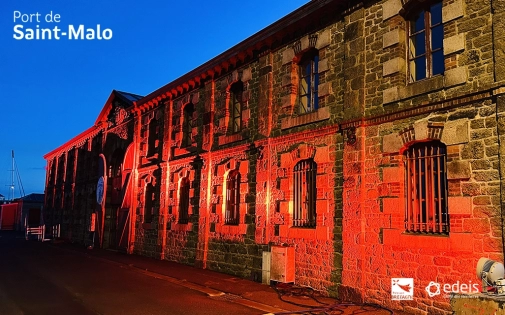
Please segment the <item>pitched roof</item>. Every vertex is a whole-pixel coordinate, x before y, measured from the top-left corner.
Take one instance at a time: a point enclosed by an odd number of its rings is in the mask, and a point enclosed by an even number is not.
[[[115,98],[119,98],[127,104],[127,108],[133,106],[136,101],[143,98],[143,96],[138,95],[131,93],[113,90],[97,118],[95,124],[95,126],[99,125],[101,121],[107,121],[107,116],[113,107],[113,102]]]
[[[62,150],[63,148],[68,147],[93,136],[97,132],[101,130],[101,123],[107,121],[107,117],[109,113],[113,106],[113,101],[117,98],[123,101],[127,106],[129,108],[134,105],[135,102],[143,98],[143,96],[127,92],[113,90],[104,105],[93,126],[82,132],[70,140],[48,153],[44,155],[44,159],[48,159]]]
[[[142,96],[126,92],[119,91],[115,90],[113,90],[118,96],[122,98],[131,105],[133,105],[133,101],[134,102],[144,97]]]
[[[336,16],[355,1],[333,0],[312,0],[301,7],[254,34],[210,60],[169,83],[152,92],[136,102],[136,106],[142,105],[158,98],[164,98],[164,95],[173,91],[177,91],[177,87],[181,87],[191,81],[200,81],[212,76],[216,69],[223,67],[233,60],[237,60],[249,55],[254,56],[256,52],[261,52],[265,47],[269,49],[279,43],[286,43],[298,38],[297,34],[297,30],[307,30],[317,25],[327,23],[329,18]]]
[[[23,197],[17,198],[20,200],[31,202],[39,202],[43,203],[44,201],[44,194],[35,193],[31,193]]]

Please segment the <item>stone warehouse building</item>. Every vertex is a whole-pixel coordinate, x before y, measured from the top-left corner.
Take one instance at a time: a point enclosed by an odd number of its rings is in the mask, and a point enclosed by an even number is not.
[[[45,212],[47,224],[61,224],[63,236],[75,242],[90,243],[90,220],[95,212],[96,246],[164,259],[261,281],[264,259],[272,259],[272,275],[283,262],[278,253],[284,251],[295,261],[294,276],[294,282],[345,299],[375,303],[420,314],[442,314],[451,312],[446,296],[430,297],[424,289],[431,281],[450,284],[476,282],[475,267],[480,256],[503,261],[503,192],[505,113],[505,2],[501,0],[374,0],[366,1],[314,0],[181,77],[146,96],[113,91],[92,127],[46,155],[47,169]],[[392,278],[414,278],[414,301],[391,300]]]

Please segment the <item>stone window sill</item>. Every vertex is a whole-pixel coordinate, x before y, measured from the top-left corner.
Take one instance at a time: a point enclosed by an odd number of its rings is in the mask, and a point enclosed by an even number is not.
[[[328,107],[319,108],[317,111],[293,117],[286,117],[281,120],[281,129],[283,130],[312,123],[329,119],[330,115]]]
[[[245,224],[231,225],[220,224],[216,224],[216,228],[215,232],[220,234],[235,235],[245,235],[247,230],[247,225]]]
[[[284,225],[280,225],[279,236],[296,239],[302,239],[325,240],[329,240],[330,238],[329,228],[326,226],[317,226],[314,228],[305,228],[291,227]]]
[[[172,223],[171,226],[170,230],[173,231],[191,231],[193,226],[193,223],[182,224],[176,223]]]
[[[417,96],[442,90],[442,89],[452,87],[466,82],[466,72],[462,73],[459,71],[447,70],[445,74],[432,77],[410,83],[405,86],[399,87],[397,86],[384,90],[383,99],[383,104],[390,104]]]
[[[184,155],[196,152],[197,150],[198,149],[194,146],[190,146],[181,148],[175,147],[174,150],[174,154],[172,155],[177,156]]]
[[[473,244],[472,233],[460,233],[452,232],[448,235],[430,234],[409,234],[397,229],[383,229],[383,244],[386,245],[398,246],[408,248],[427,248],[439,250],[470,251],[472,250]]]
[[[219,145],[223,145],[231,143],[240,141],[244,139],[244,138],[241,133],[234,133],[236,134],[226,135],[220,136],[218,140]]]

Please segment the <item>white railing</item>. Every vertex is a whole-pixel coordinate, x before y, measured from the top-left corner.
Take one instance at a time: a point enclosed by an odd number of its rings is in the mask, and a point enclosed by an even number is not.
[[[60,236],[60,224],[55,224],[57,225],[53,225],[52,230],[52,235],[53,239],[61,237]]]
[[[50,230],[52,234],[49,236],[52,238],[46,238],[46,226],[44,225],[33,227],[26,226],[25,231],[25,239],[28,240],[30,235],[36,235],[38,241],[48,241],[52,239],[55,239],[60,237],[60,224],[57,224],[52,226]]]
[[[37,240],[42,241],[44,240],[45,232],[45,227],[44,225],[40,225],[42,226],[32,227],[27,226],[25,230],[25,239],[28,240],[30,235],[35,235],[37,236]]]

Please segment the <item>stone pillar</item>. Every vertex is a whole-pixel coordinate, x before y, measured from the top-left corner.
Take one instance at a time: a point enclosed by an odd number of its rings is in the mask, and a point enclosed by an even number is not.
[[[133,144],[135,152],[134,155],[133,169],[131,174],[132,188],[132,194],[130,218],[130,235],[129,242],[127,250],[128,254],[133,254],[135,243],[137,223],[137,209],[138,205],[139,183],[139,176],[138,169],[140,158],[140,149],[142,120],[141,111],[137,109],[134,117]]]
[[[212,155],[211,150],[214,138],[214,121],[215,99],[215,81],[212,80],[205,83],[205,100],[202,143],[202,150],[208,152],[202,154],[202,159],[200,167],[200,187],[199,204],[198,241],[196,248],[195,267],[206,269],[207,266],[207,258],[209,237],[210,229],[209,214],[211,206],[211,200],[212,192],[210,188],[212,173]]]
[[[344,70],[344,119],[355,119],[363,116],[364,112],[365,86],[365,56],[364,9],[360,8],[345,17],[344,42],[345,55]]]
[[[261,135],[269,137],[272,128],[272,123],[278,119],[273,119],[272,107],[273,89],[273,71],[272,73],[273,56],[271,52],[267,52],[259,58],[259,64],[260,68],[259,73],[259,93],[257,114],[258,120],[258,131]]]
[[[500,203],[502,223],[502,244],[505,244],[505,241],[503,241],[503,237],[505,234],[505,225],[504,227],[503,222],[505,215],[505,185],[503,177],[505,173],[505,95],[501,95],[496,97],[497,114],[497,127],[499,146],[499,161],[500,183]],[[502,253],[505,252],[505,248],[504,247]]]

